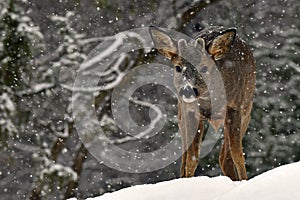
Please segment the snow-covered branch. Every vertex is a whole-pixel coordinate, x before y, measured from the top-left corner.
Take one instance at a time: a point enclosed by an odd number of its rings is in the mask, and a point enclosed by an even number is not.
[[[27,96],[40,93],[53,88],[57,86],[53,83],[38,83],[40,84],[36,84],[32,86],[31,87],[31,88],[24,90],[16,92],[16,95],[21,96]]]
[[[126,75],[126,71],[121,71],[120,68],[125,61],[128,56],[126,53],[120,55],[120,56],[115,63],[109,70],[105,71],[102,73],[98,72],[93,74],[95,76],[99,76],[99,80],[101,77],[101,81],[106,82],[102,85],[101,86],[89,87],[84,87],[70,86],[65,84],[61,84],[62,87],[73,92],[96,92],[108,90],[115,88],[122,80],[125,75]],[[131,60],[126,68],[131,68],[134,64],[135,63]],[[108,82],[108,84],[106,81],[110,81],[113,80],[112,82]],[[105,78],[104,79],[105,76],[109,76]],[[85,72],[88,73],[90,72]]]

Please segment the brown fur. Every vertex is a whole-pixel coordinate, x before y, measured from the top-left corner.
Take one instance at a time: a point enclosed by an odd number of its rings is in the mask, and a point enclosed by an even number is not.
[[[212,117],[210,101],[201,99],[207,89],[205,85],[201,81],[198,73],[194,72],[190,74],[185,70],[185,75],[174,72],[174,83],[178,93],[187,82],[195,88],[198,92],[197,100],[199,104],[200,115],[198,131],[192,141],[190,146],[187,148],[188,137],[195,133],[190,133],[183,128],[186,122],[182,119],[182,113],[186,111],[181,104],[188,104],[179,97],[178,106],[178,121],[182,139],[183,148],[188,150],[182,155],[181,177],[193,177],[198,163],[204,129],[203,122],[206,120],[217,130],[223,123],[224,127],[224,142],[220,154],[219,162],[224,175],[228,176],[233,180],[242,180],[247,179],[244,157],[243,153],[242,140],[249,124],[253,98],[255,88],[256,70],[255,62],[250,48],[237,36],[234,29],[227,30],[217,27],[205,30],[199,33],[195,40],[194,45],[205,45],[200,55],[192,55],[201,57],[201,62],[197,67],[200,71],[203,66],[208,66],[210,75],[213,74],[212,67],[216,65],[221,74],[224,84],[227,103],[225,107],[218,107],[220,117]],[[184,60],[178,54],[183,51],[188,51],[189,45],[181,41],[179,45],[166,33],[156,28],[150,28],[150,32],[155,45],[163,55],[171,59],[174,66],[185,66]],[[181,80],[182,76],[191,77],[189,81]]]

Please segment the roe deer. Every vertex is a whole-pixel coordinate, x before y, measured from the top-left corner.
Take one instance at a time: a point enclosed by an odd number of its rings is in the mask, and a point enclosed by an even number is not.
[[[234,28],[226,29],[222,27],[212,27],[199,32],[198,36],[192,41],[187,41],[181,38],[177,41],[164,31],[154,27],[150,27],[149,31],[155,46],[159,53],[170,59],[174,67],[174,84],[178,94],[178,121],[184,153],[183,153],[180,173],[181,177],[190,177],[194,175],[198,163],[204,128],[203,122],[206,120],[217,130],[224,124],[224,140],[220,154],[219,161],[223,174],[229,177],[233,180],[242,180],[247,179],[242,143],[242,139],[249,124],[255,87],[256,75],[256,68],[254,59],[250,48],[238,37]],[[222,114],[216,118],[212,117],[210,104],[211,100],[208,87],[204,81],[203,76],[205,76],[213,82],[214,78],[213,75],[216,70],[221,74],[223,81],[226,97],[226,104],[217,111]],[[199,122],[196,126],[197,133],[192,133],[186,128],[188,125],[183,116],[186,106],[196,101],[199,109]],[[188,60],[184,59],[185,53],[198,59],[197,65],[192,65]],[[191,141],[191,143],[187,143],[189,135],[195,135]],[[194,51],[194,47],[198,47],[199,51]]]

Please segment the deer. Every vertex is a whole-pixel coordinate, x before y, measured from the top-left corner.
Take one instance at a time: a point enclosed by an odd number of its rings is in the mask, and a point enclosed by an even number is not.
[[[176,40],[169,34],[160,28],[152,26],[148,28],[156,50],[162,55],[171,61],[174,69],[174,84],[178,98],[178,125],[180,132],[183,152],[180,173],[180,177],[191,177],[195,175],[195,171],[198,165],[203,135],[204,135],[204,122],[207,121],[216,131],[224,126],[224,138],[219,157],[219,162],[222,173],[234,181],[246,180],[247,176],[242,140],[246,132],[250,121],[254,95],[256,78],[256,67],[251,48],[238,36],[236,28],[212,27],[207,28],[201,31],[193,38],[189,40],[183,39]],[[212,100],[209,94],[210,92],[206,82],[214,82],[214,75],[216,71],[220,73],[223,81],[226,98],[226,103],[222,106],[217,107],[216,112],[212,113],[210,104]],[[188,109],[199,109],[199,116],[190,120]],[[184,57],[195,58],[195,64],[192,64]],[[196,126],[196,129],[192,130],[191,126]]]

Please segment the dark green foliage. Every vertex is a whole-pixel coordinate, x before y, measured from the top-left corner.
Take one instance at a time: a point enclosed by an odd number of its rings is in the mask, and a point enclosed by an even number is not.
[[[19,32],[18,28],[20,24],[17,17],[18,17],[16,9],[13,1],[9,1],[7,11],[1,18],[1,26],[4,33],[4,37],[2,41],[3,45],[3,50],[0,55],[2,68],[1,69],[1,78],[4,84],[13,88],[18,89],[22,84],[21,75],[23,70],[28,72],[28,67],[30,59],[31,53],[30,47],[29,40],[26,36]]]

